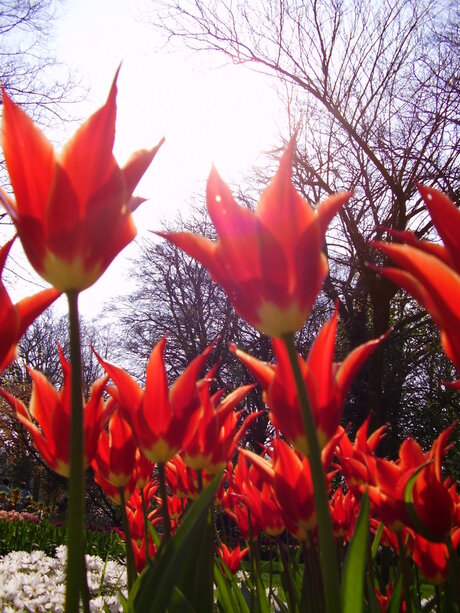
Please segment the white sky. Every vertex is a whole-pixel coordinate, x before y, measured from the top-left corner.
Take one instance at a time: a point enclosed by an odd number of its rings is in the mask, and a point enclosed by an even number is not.
[[[134,213],[139,235],[147,235],[149,230],[158,229],[160,220],[174,217],[178,210],[185,212],[194,195],[205,193],[206,178],[213,162],[223,179],[229,182],[235,181],[257,163],[261,152],[276,143],[280,123],[284,123],[283,113],[269,82],[246,66],[229,64],[220,56],[193,53],[184,49],[173,52],[161,47],[162,42],[155,30],[138,21],[140,4],[134,0],[67,0],[60,9],[55,27],[57,32],[56,53],[58,59],[76,70],[83,86],[88,88],[88,99],[74,110],[81,117],[85,118],[104,103],[117,67],[122,62],[118,83],[118,110],[115,155],[122,165],[134,150],[152,147],[163,135],[167,139],[135,193],[149,199]],[[81,294],[81,307],[84,315],[95,316],[107,295],[115,296],[126,288],[123,278],[127,258],[135,253],[135,246],[130,246],[121,254],[94,287]],[[62,138],[62,143],[75,130],[73,125]]]

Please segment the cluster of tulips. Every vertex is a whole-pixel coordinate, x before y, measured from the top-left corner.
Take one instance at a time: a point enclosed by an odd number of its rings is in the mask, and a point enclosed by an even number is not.
[[[26,114],[3,92],[2,146],[15,198],[2,191],[0,195],[32,267],[54,287],[13,305],[4,287],[0,284],[0,365],[3,370],[15,357],[17,344],[28,325],[63,292],[69,303],[70,361],[60,352],[64,385],[57,391],[40,372],[28,369],[34,386],[28,405],[4,389],[0,393],[13,407],[48,466],[69,479],[68,544],[66,611],[88,610],[84,565],[84,471],[91,466],[98,484],[121,507],[126,545],[129,595],[125,610],[213,610],[212,582],[221,589],[262,532],[276,539],[286,532],[300,544],[307,576],[301,595],[292,594],[286,605],[290,610],[362,611],[404,607],[412,611],[412,586],[407,564],[402,563],[399,586],[381,585],[372,577],[372,557],[365,563],[373,534],[373,547],[390,546],[406,563],[411,557],[427,580],[438,586],[450,578],[459,578],[457,550],[460,539],[460,500],[456,483],[442,474],[442,461],[451,444],[456,423],[441,433],[427,452],[410,438],[402,443],[397,460],[382,459],[376,452],[385,427],[369,434],[367,419],[352,441],[340,424],[346,396],[357,370],[388,334],[355,348],[341,363],[334,362],[338,311],[324,324],[305,359],[296,352],[295,333],[305,324],[329,268],[322,248],[329,222],[353,194],[347,192],[331,196],[314,208],[297,193],[290,178],[295,139],[290,140],[274,177],[262,195],[255,211],[237,205],[226,185],[213,168],[207,184],[207,207],[219,237],[214,241],[185,232],[159,234],[201,262],[229,296],[240,316],[271,339],[276,362],[267,364],[231,345],[230,350],[248,369],[261,389],[277,434],[259,455],[238,446],[257,413],[242,418],[245,397],[254,386],[246,385],[227,393],[214,387],[218,364],[207,364],[213,347],[206,347],[171,385],[165,364],[166,336],[153,348],[147,367],[144,388],[125,370],[97,356],[105,375],[95,382],[87,399],[82,394],[78,294],[96,281],[119,252],[135,235],[131,212],[142,201],[131,194],[161,146],[136,152],[122,169],[112,155],[116,109],[116,78],[105,105],[85,122],[59,155]],[[410,292],[427,309],[438,326],[446,355],[460,369],[460,212],[447,196],[423,185],[419,189],[443,244],[420,241],[411,232],[392,233],[390,242],[375,242],[375,246],[398,265],[378,270]],[[183,580],[184,548],[194,542],[197,561],[204,549],[211,569],[208,589],[199,594]],[[238,528],[238,543],[207,532],[212,506]],[[347,560],[340,572],[337,549],[348,549]],[[0,269],[4,267],[12,241],[0,250]],[[459,580],[451,593],[453,606],[460,606]],[[212,560],[218,551],[222,575],[212,573]],[[316,555],[317,575],[312,573],[311,557]],[[211,537],[192,540],[194,531]],[[460,389],[460,380],[449,384]]]

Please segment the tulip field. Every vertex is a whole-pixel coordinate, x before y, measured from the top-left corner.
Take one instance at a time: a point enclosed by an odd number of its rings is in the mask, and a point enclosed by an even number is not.
[[[412,438],[404,439],[394,460],[378,453],[387,426],[372,430],[370,413],[353,436],[342,421],[345,401],[355,376],[372,354],[391,339],[391,330],[352,349],[339,363],[334,360],[338,340],[339,308],[321,328],[305,357],[297,351],[296,336],[308,319],[329,270],[324,245],[329,224],[353,196],[351,191],[334,194],[312,207],[295,189],[291,175],[297,135],[292,134],[273,177],[264,190],[254,211],[238,204],[215,168],[210,173],[206,193],[207,210],[216,230],[216,240],[183,231],[156,233],[202,264],[228,296],[240,317],[270,340],[275,361],[268,363],[230,343],[229,350],[251,375],[253,382],[233,389],[216,389],[217,362],[212,360],[213,344],[203,349],[173,381],[167,376],[168,331],[151,350],[142,385],[130,372],[93,350],[105,374],[94,382],[88,395],[83,395],[80,326],[78,294],[92,285],[136,234],[131,212],[142,203],[133,190],[162,147],[164,139],[151,149],[136,151],[122,168],[112,154],[115,133],[117,74],[105,104],[82,125],[59,153],[12,97],[3,90],[2,144],[13,193],[0,190],[0,199],[16,230],[16,236],[0,249],[0,272],[4,270],[13,241],[20,241],[31,266],[51,287],[14,304],[0,281],[0,366],[3,371],[16,359],[18,342],[32,322],[63,293],[68,301],[70,355],[57,346],[64,383],[57,390],[40,371],[27,367],[33,387],[30,398],[19,397],[5,387],[0,394],[15,413],[46,465],[69,483],[65,542],[36,551],[27,559],[11,549],[2,559],[4,610],[167,612],[267,612],[388,613],[460,612],[460,496],[457,482],[445,470],[445,460],[459,436],[456,421],[435,435],[428,449]],[[460,211],[446,194],[427,185],[418,185],[418,195],[438,234],[437,242],[421,240],[411,232],[389,232],[371,246],[385,257],[386,265],[374,269],[412,296],[429,314],[439,330],[442,350],[455,367],[460,370]],[[119,507],[122,520],[123,566],[112,558],[116,545],[101,545],[96,561],[85,522],[85,471],[90,468],[106,496]],[[275,434],[258,453],[243,446],[244,437],[260,414],[243,412],[245,400],[256,385],[260,388]],[[27,583],[28,600],[15,605],[10,596],[33,567],[48,569]],[[460,391],[460,380],[438,383]],[[8,527],[3,540],[13,539]]]

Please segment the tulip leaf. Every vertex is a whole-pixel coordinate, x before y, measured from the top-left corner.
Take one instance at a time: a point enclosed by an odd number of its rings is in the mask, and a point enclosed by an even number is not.
[[[377,530],[374,537],[371,550],[371,554],[372,560],[375,560],[377,555],[379,544],[380,546],[381,537],[383,533],[384,526],[382,522],[380,522]]]
[[[259,572],[257,572],[256,581],[257,590],[258,612],[261,613],[270,613],[270,607],[268,598]]]
[[[215,562],[214,569],[214,576],[216,585],[218,589],[218,596],[217,598],[218,604],[223,612],[231,611],[237,613],[249,613],[249,609],[235,578],[229,571],[224,574],[218,564]]]
[[[210,541],[210,508],[221,480],[221,473],[215,477],[185,514],[183,522],[169,542],[162,546],[149,566],[145,568],[134,585],[129,598],[129,612],[156,613],[160,611],[194,611],[201,613],[211,613],[213,609],[213,577],[212,573],[213,555],[212,549],[208,550],[207,545]]]
[[[217,563],[214,563],[214,577],[217,588],[217,603],[219,607],[222,611],[238,611],[237,605],[231,590],[220,569]]]
[[[399,576],[398,580],[395,585],[387,608],[386,613],[398,613],[400,612],[402,596],[403,586],[403,578],[402,573]]]
[[[353,613],[361,613],[364,609],[364,587],[366,560],[366,554],[369,531],[369,510],[370,506],[367,490],[363,497],[359,515],[349,547],[344,568],[342,588],[342,609],[344,612],[353,611]]]

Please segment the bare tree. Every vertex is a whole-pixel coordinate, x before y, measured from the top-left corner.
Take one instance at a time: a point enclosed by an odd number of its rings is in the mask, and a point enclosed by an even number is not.
[[[295,178],[296,186],[310,202],[314,203],[333,192],[354,188],[354,196],[331,227],[326,246],[332,269],[323,289],[330,300],[340,299],[340,314],[346,330],[349,349],[383,332],[395,322],[393,308],[398,288],[366,266],[368,262],[381,263],[381,258],[370,245],[371,240],[382,236],[385,229],[399,230],[412,229],[418,237],[431,236],[432,226],[417,195],[416,182],[425,183],[440,188],[456,202],[460,192],[460,177],[458,171],[460,105],[459,100],[458,8],[453,4],[428,0],[328,0],[320,2],[316,0],[262,0],[249,3],[236,3],[229,0],[167,0],[156,4],[156,25],[170,38],[178,38],[193,49],[224,54],[233,62],[246,63],[272,77],[280,84],[279,91],[286,99],[287,120],[292,129],[300,128]],[[384,355],[390,350],[382,346],[373,356],[367,374],[368,385],[364,409],[373,411],[375,426],[385,422],[394,409],[385,390],[396,386],[400,395],[405,378],[393,376],[391,365]]]
[[[68,68],[60,65],[50,48],[53,39],[57,2],[50,0],[0,0],[0,84],[17,103],[41,126],[57,125],[69,119],[69,114],[64,107],[66,103],[75,101],[77,88],[75,81]],[[3,188],[8,190],[9,180],[6,171],[2,152],[0,156],[0,178]],[[9,224],[10,220],[0,207],[0,223]]]
[[[25,108],[29,114],[39,121],[50,121],[50,112],[56,117],[62,117],[62,108],[63,96],[72,84],[69,76],[65,77],[66,72],[62,70],[59,79],[56,72],[58,61],[50,51],[49,46],[52,40],[56,15],[56,3],[51,0],[0,0],[0,82],[12,97]]]

